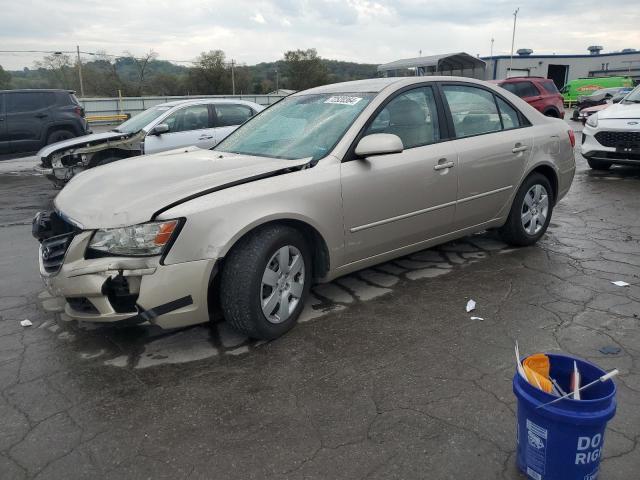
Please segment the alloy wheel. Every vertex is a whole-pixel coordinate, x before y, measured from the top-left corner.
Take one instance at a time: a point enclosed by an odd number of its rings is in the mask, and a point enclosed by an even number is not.
[[[537,234],[544,227],[549,211],[549,198],[548,193],[545,187],[539,184],[535,184],[529,189],[525,195],[521,210],[521,217],[522,225],[526,233],[532,236]]]
[[[268,321],[276,324],[285,322],[295,310],[303,294],[305,282],[305,268],[304,259],[299,249],[292,245],[285,245],[275,252],[268,262],[263,273],[260,292],[260,300],[263,313]]]

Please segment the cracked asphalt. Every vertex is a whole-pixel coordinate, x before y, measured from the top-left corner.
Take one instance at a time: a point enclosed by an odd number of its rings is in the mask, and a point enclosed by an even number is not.
[[[521,479],[515,464],[515,398],[511,390],[514,342],[518,339],[522,353],[564,351],[593,361],[606,369],[618,368],[618,411],[607,430],[600,480],[638,478],[640,430],[640,169],[616,167],[605,173],[592,173],[578,152],[578,170],[570,194],[556,207],[548,233],[536,247],[510,249],[490,233],[477,235],[370,269],[313,289],[311,301],[296,329],[277,341],[258,344],[236,334],[223,323],[167,332],[146,325],[128,328],[99,327],[69,321],[43,289],[37,270],[36,243],[29,234],[32,213],[48,206],[54,193],[45,179],[25,172],[0,172],[0,479],[178,479],[182,478],[387,479]],[[469,298],[477,302],[476,312],[464,312]],[[631,283],[627,288],[614,286],[614,279]],[[21,327],[22,319],[32,320],[33,327]]]

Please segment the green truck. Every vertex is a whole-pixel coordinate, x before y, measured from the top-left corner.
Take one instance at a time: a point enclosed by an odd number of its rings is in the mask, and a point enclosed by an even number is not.
[[[634,83],[632,78],[628,76],[612,76],[608,77],[600,77],[580,78],[569,81],[560,91],[563,97],[565,103],[571,104],[576,102],[578,97],[588,95],[596,91],[604,88],[627,87],[633,87]]]

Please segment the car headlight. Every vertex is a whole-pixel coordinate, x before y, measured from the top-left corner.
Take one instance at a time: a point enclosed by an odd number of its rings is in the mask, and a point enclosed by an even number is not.
[[[180,219],[165,221],[144,223],[120,228],[104,229],[96,230],[89,244],[89,249],[109,255],[138,256],[152,256],[162,254],[179,229]]]
[[[598,115],[599,114],[595,113],[593,114],[587,118],[586,123],[588,125],[591,127],[596,128],[598,123]]]

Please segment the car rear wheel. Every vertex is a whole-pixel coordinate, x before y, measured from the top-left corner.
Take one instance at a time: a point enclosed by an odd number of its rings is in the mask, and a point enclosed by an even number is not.
[[[613,163],[600,160],[592,159],[587,159],[587,161],[591,169],[598,170],[608,170],[613,165],[611,164]]]
[[[49,145],[58,142],[74,138],[74,134],[68,130],[55,130],[48,135],[46,144]]]
[[[260,229],[241,240],[227,256],[221,273],[220,300],[224,317],[236,330],[252,338],[261,339],[273,339],[279,337],[294,326],[300,314],[309,291],[312,275],[312,264],[309,249],[302,234],[293,228],[282,225],[275,225]]]
[[[557,111],[553,109],[548,109],[550,110],[545,111],[544,115],[549,117],[558,118],[559,118],[559,115]]]
[[[507,243],[518,246],[526,246],[531,245],[538,241],[546,231],[551,218],[554,202],[553,191],[549,181],[545,176],[539,173],[532,173],[522,184],[515,197],[506,223],[499,231],[501,236]]]

